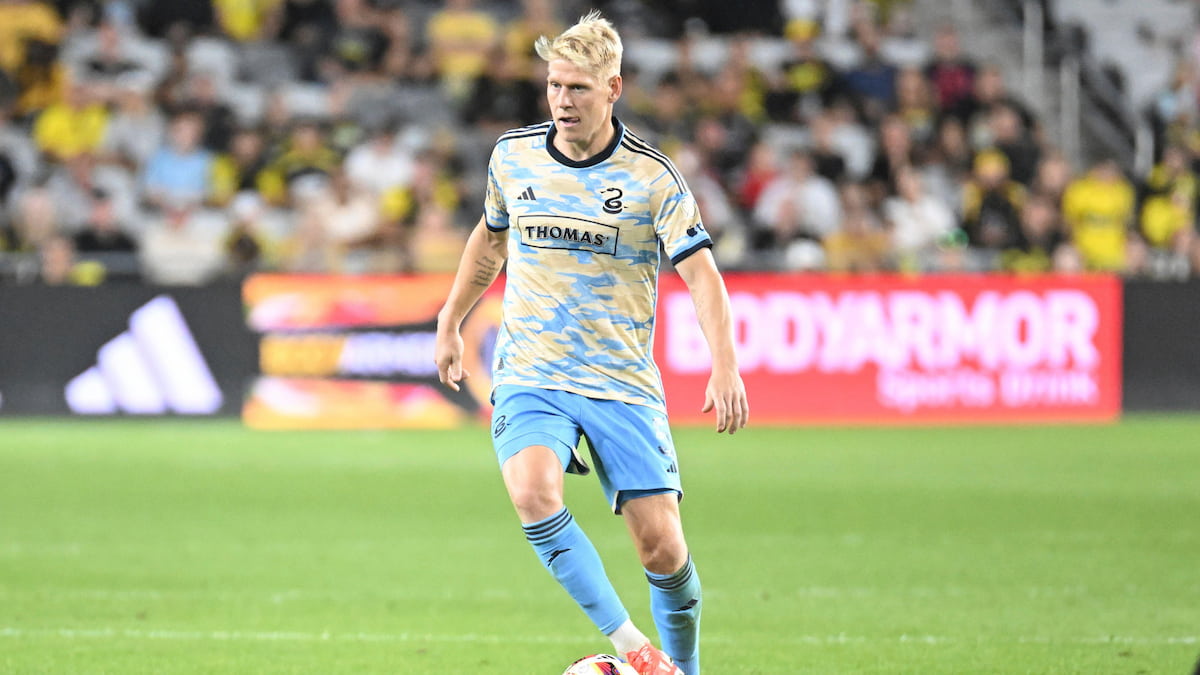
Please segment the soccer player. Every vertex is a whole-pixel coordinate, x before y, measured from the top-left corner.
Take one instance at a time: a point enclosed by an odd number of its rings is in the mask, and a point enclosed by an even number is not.
[[[640,674],[698,674],[701,583],[684,538],[678,504],[682,492],[677,461],[667,421],[661,380],[652,352],[660,242],[688,287],[713,359],[702,412],[715,411],[716,432],[734,433],[748,422],[749,406],[735,358],[730,304],[694,199],[672,162],[613,118],[613,106],[622,93],[620,38],[611,23],[592,12],[556,38],[539,38],[535,49],[548,64],[547,95],[553,120],[504,133],[491,155],[484,216],[470,236],[446,304],[439,314],[436,356],[441,381],[455,391],[465,376],[460,323],[507,263],[507,280],[493,366],[493,441],[507,489],[527,537],[546,568]],[[606,575],[600,557],[563,502],[563,472],[588,474],[590,458],[614,512],[623,516],[649,580],[652,612],[666,656],[634,625]],[[581,437],[587,439],[588,458],[578,448]]]

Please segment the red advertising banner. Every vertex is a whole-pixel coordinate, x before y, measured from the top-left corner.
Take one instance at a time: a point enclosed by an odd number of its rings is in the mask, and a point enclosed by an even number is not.
[[[733,310],[740,367],[750,395],[752,424],[857,423],[968,423],[1111,420],[1119,416],[1121,395],[1121,285],[1114,277],[880,276],[844,277],[809,275],[730,274],[726,278]],[[655,356],[662,372],[673,423],[709,422],[699,412],[711,362],[687,289],[677,276],[662,277]]]
[[[1041,421],[1103,421],[1118,417],[1121,397],[1121,284],[1113,277],[880,276],[842,277],[811,275],[727,274],[740,366],[749,392],[753,424],[1011,423]],[[451,276],[387,277],[341,277],[262,275],[249,278],[242,290],[248,327],[259,336],[259,375],[244,401],[243,418],[255,428],[431,428],[485,421],[490,413],[490,364],[501,315],[502,280],[492,288],[463,324],[467,368],[472,374],[458,395],[438,384],[433,358],[436,315],[450,287]],[[686,285],[675,275],[661,277],[655,356],[662,373],[672,422],[709,425],[712,416],[699,414],[711,361]]]

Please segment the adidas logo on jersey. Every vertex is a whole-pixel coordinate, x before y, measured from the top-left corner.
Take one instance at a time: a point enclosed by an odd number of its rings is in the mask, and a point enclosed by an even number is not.
[[[128,329],[107,342],[98,351],[96,364],[74,378],[66,385],[64,393],[70,410],[79,414],[160,414],[171,412],[182,414],[212,414],[219,410],[223,402],[223,396],[189,329],[177,304],[167,295],[159,295],[131,314]]]
[[[532,187],[528,185],[523,192],[516,198],[519,200],[529,200],[531,201],[536,200],[536,197]]]

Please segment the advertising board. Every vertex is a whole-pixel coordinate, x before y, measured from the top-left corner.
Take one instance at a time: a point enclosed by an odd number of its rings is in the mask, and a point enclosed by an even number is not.
[[[964,423],[1109,420],[1119,415],[1121,396],[1121,285],[1111,277],[885,276],[755,275],[727,275],[741,371],[750,396],[753,420],[759,423]],[[674,422],[702,422],[699,412],[710,360],[688,291],[677,277],[664,277],[660,286],[660,310],[656,351]]]
[[[749,392],[755,424],[870,423],[967,423],[1111,420],[1119,414],[1121,398],[1121,287],[1118,279],[1101,276],[1057,277],[935,276],[929,277],[732,274],[727,276],[741,370]],[[492,287],[464,324],[465,366],[472,374],[458,395],[440,386],[433,360],[436,316],[453,280],[449,275],[410,277],[296,277],[263,275],[250,278],[243,289],[249,328],[260,335],[260,375],[247,397],[243,412],[248,425],[259,428],[446,427],[488,418],[491,354],[501,315],[502,282]],[[662,276],[655,351],[674,423],[709,423],[700,411],[710,358],[689,293],[678,276]]]

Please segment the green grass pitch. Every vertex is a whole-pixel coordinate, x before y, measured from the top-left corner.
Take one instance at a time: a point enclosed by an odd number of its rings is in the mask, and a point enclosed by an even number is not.
[[[535,560],[505,497],[485,429],[445,432],[255,433],[233,422],[20,420],[0,422],[0,673],[337,673],[558,675],[575,657],[611,649]],[[1188,673],[1200,654],[1200,417],[1131,417],[1115,425],[1001,428],[749,429],[729,439],[702,428],[675,431],[688,495],[683,504],[686,531],[705,586],[704,659],[709,675],[821,673]],[[634,619],[651,632],[646,586],[620,520],[608,514],[594,477],[568,479],[568,503],[596,543]]]

